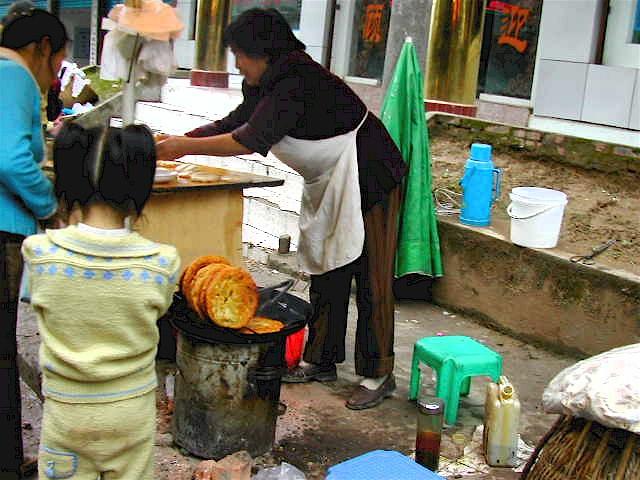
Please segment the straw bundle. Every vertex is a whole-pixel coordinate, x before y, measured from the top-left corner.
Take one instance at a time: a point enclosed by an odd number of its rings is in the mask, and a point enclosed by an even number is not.
[[[640,437],[626,430],[607,428],[598,423],[575,417],[561,416],[538,445],[523,472],[521,480],[640,480]]]

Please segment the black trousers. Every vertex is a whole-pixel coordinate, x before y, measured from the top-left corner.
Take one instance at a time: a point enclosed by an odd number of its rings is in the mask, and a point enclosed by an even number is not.
[[[0,480],[11,480],[20,478],[20,468],[23,462],[22,428],[21,421],[21,401],[18,369],[17,364],[17,342],[16,333],[19,289],[23,265],[20,250],[24,237],[3,232],[0,232]]]
[[[401,187],[396,187],[385,201],[379,203],[364,214],[365,241],[362,255],[352,263],[321,275],[311,275],[310,298],[312,306],[312,316],[309,323],[309,334],[304,356],[306,362],[321,364],[342,363],[345,359],[345,340],[352,278],[355,276],[357,289],[356,298],[358,313],[355,352],[355,368],[358,375],[369,377],[380,377],[392,372],[394,365],[394,297],[392,292],[397,236],[398,213],[401,203]]]

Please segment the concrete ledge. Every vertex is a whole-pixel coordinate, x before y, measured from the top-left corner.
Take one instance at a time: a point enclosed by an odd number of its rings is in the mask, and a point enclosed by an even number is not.
[[[441,246],[445,275],[433,283],[432,292],[433,302],[449,310],[469,315],[486,325],[531,343],[559,352],[582,356],[589,356],[623,345],[640,342],[640,277],[628,272],[610,269],[599,265],[587,266],[569,262],[571,254],[555,250],[530,249],[515,245],[505,236],[491,229],[470,227],[460,224],[455,217],[438,217]],[[272,250],[245,244],[244,257],[298,278],[296,254],[280,255]]]
[[[445,276],[434,283],[433,292],[434,302],[448,309],[470,314],[486,324],[517,337],[559,351],[582,355],[592,355],[623,345],[640,342],[640,277],[627,272],[614,270],[599,266],[587,266],[571,263],[568,254],[554,250],[537,250],[516,246],[503,236],[487,229],[472,228],[460,224],[454,218],[439,217],[439,229]]]

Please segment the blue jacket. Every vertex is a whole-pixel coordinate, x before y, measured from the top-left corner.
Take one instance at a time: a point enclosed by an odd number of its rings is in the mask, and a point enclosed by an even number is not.
[[[11,55],[3,48],[0,52],[0,137],[0,231],[27,236],[35,233],[37,225],[36,220],[47,218],[54,214],[57,208],[57,204],[53,191],[53,185],[40,168],[40,164],[44,157],[44,145],[41,121],[41,99],[39,87],[30,72],[23,66],[15,61],[4,57]]]

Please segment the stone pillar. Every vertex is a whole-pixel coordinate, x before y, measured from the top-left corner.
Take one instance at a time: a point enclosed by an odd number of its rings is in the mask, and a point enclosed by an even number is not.
[[[434,0],[431,23],[425,83],[426,108],[430,111],[441,111],[475,117],[477,86],[486,0]]]
[[[396,63],[407,35],[412,37],[421,67],[425,65],[429,35],[431,12],[433,0],[399,0],[393,2],[385,56],[385,61],[382,86],[385,93],[391,82]]]
[[[91,7],[91,21],[90,48],[90,52],[89,65],[97,65],[101,62],[98,56],[98,47],[101,23],[100,6],[100,0],[92,0]]]
[[[229,75],[227,71],[227,56],[226,49],[223,45],[223,33],[230,20],[231,14],[232,0],[198,0],[196,31],[196,47],[194,67],[191,73],[191,85],[200,86],[208,86],[224,88],[228,88],[229,80]]]

